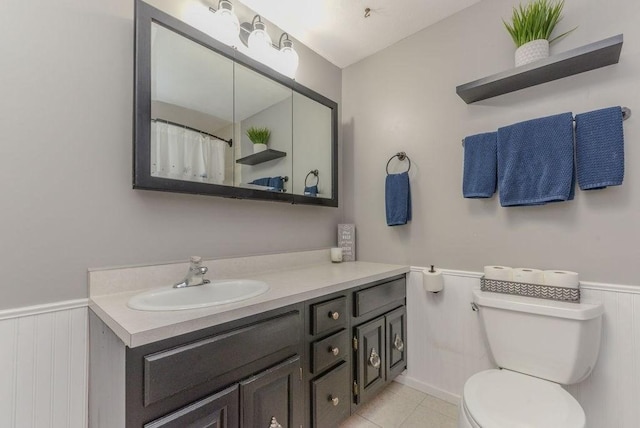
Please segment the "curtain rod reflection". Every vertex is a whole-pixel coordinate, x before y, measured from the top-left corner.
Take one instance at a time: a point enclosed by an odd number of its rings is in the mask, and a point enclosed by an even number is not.
[[[197,129],[178,123],[170,121],[163,119],[156,118],[151,120],[155,122],[160,122],[176,126],[196,132],[215,138],[221,141],[226,142],[231,148],[233,145],[233,139],[225,139],[204,131]]]

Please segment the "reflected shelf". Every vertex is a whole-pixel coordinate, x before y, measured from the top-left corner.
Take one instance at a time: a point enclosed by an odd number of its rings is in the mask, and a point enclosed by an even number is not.
[[[236,163],[247,165],[255,165],[266,162],[276,159],[281,158],[286,156],[286,152],[284,152],[272,149],[267,149],[263,151],[256,153],[250,155],[236,160]]]

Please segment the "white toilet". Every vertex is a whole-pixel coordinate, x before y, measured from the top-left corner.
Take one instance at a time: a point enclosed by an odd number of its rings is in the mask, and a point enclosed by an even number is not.
[[[589,376],[597,360],[600,344],[603,304],[569,303],[473,290],[473,299],[479,310],[479,314],[494,361],[499,368],[483,371],[472,376],[466,381],[459,411],[458,428],[584,428],[586,424],[585,414],[578,402],[561,386],[580,382]]]

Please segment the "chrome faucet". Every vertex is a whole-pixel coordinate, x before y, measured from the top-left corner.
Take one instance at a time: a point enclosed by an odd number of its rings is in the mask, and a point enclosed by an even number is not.
[[[174,284],[173,288],[182,288],[201,285],[210,283],[211,282],[203,277],[207,273],[208,269],[207,267],[201,265],[202,258],[198,256],[192,256],[190,259],[190,266],[188,271],[185,277],[181,282]]]

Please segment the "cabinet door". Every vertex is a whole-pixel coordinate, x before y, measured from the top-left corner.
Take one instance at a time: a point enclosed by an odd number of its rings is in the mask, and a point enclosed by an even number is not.
[[[296,428],[302,425],[303,404],[302,393],[302,382],[300,376],[301,363],[299,356],[295,356],[242,382],[241,381],[242,421],[242,427],[248,428],[261,427],[269,427],[273,419],[284,428]]]
[[[357,340],[357,355],[355,364],[356,368],[355,372],[356,376],[357,392],[355,398],[356,404],[366,401],[371,397],[384,385],[385,381],[386,352],[385,351],[385,318],[381,317],[355,328],[355,336]]]
[[[406,357],[407,353],[406,334],[407,325],[406,320],[406,307],[403,306],[386,314],[386,339],[387,343],[386,350],[387,354],[386,362],[387,380],[392,380],[406,368]]]
[[[196,402],[168,415],[153,421],[144,425],[144,428],[234,428],[239,427],[239,402],[238,386],[235,385],[225,390]]]

